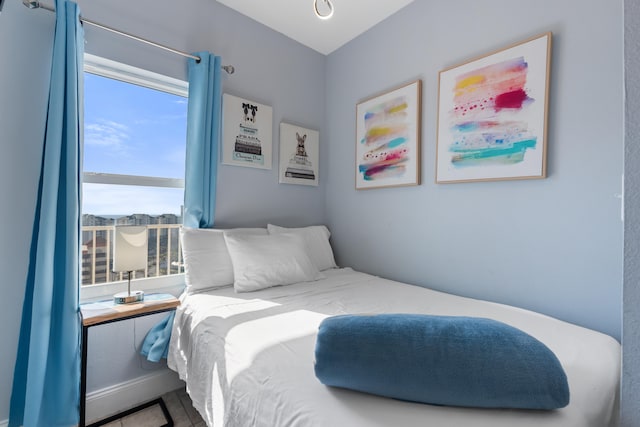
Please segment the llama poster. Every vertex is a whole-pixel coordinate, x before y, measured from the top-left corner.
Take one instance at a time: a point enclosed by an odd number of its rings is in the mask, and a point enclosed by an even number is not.
[[[223,116],[222,120],[223,126],[223,142],[222,164],[268,169],[272,169],[272,107],[228,94],[223,94]]]
[[[279,183],[308,185],[313,186],[318,186],[319,156],[319,132],[317,131],[285,123],[280,123],[280,130]]]

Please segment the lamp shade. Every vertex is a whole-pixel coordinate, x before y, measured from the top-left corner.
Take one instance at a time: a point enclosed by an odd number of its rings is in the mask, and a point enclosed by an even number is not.
[[[123,272],[134,271],[144,269],[147,265],[148,251],[147,226],[114,226],[114,245],[113,268],[113,272]]]

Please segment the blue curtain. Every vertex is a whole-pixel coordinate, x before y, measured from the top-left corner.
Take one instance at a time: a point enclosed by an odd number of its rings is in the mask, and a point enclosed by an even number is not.
[[[56,0],[56,18],[50,88],[41,169],[32,236],[29,265],[11,400],[9,426],[45,426],[50,427],[76,425],[79,420],[80,331],[78,311],[80,207],[80,127],[83,49],[83,31],[79,21],[79,9],[75,3],[64,0]]]
[[[186,166],[185,187],[184,217],[183,222],[184,226],[194,228],[203,228],[212,227],[214,223],[216,191],[216,180],[220,137],[222,97],[221,90],[221,58],[206,52],[201,52],[193,54],[202,58],[199,62],[189,58],[188,68],[189,72],[189,89],[187,131]]]
[[[192,228],[210,228],[214,225],[217,169],[220,137],[222,97],[221,90],[221,58],[205,51],[193,54],[201,58],[199,62],[189,58],[188,68],[189,74],[189,90],[187,123],[186,168],[183,225]],[[174,312],[158,324],[146,335],[141,352],[149,361],[158,362],[162,356],[166,358],[170,339]]]

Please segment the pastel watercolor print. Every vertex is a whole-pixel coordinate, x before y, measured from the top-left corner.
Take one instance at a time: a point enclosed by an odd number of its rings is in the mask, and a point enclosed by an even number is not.
[[[549,63],[551,32],[481,58],[440,72],[440,85],[436,177],[436,182],[461,182],[479,180],[492,180],[542,178],[546,177],[546,128]]]
[[[363,189],[398,186],[419,185],[420,145],[420,120],[421,82],[419,80],[357,104],[356,147],[356,189]]]

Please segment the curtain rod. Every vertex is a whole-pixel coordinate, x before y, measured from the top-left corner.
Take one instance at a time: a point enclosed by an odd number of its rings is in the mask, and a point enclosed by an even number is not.
[[[83,24],[87,24],[128,38],[165,50],[184,57],[191,58],[199,62],[202,58],[155,42],[154,42],[126,32],[115,29],[85,18],[81,16],[80,20]],[[54,8],[50,6],[42,4],[38,1],[28,0],[23,0],[23,4],[30,9],[35,9],[40,8],[51,12],[55,12]],[[232,65],[224,65],[220,67],[229,74],[233,74],[235,70]]]

